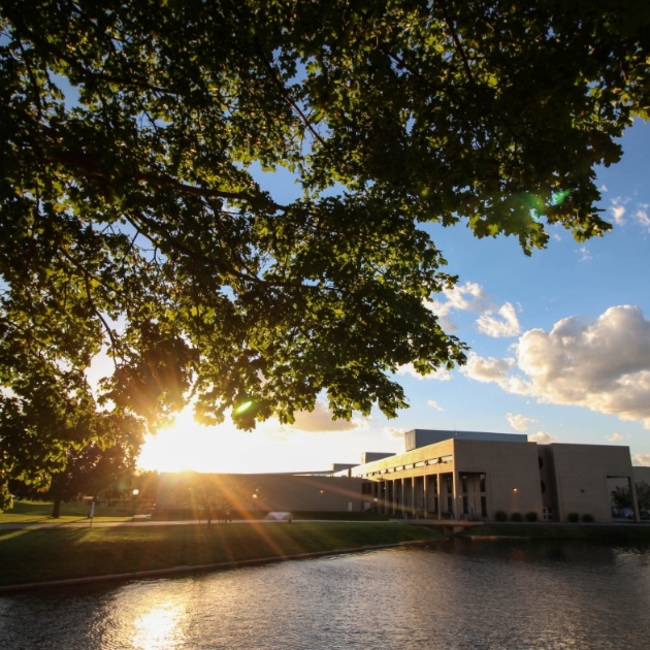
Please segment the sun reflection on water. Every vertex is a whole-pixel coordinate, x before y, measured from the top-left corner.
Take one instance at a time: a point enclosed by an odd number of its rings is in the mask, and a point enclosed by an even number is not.
[[[149,608],[138,615],[133,622],[134,634],[132,642],[132,647],[137,650],[159,650],[176,647],[184,640],[184,624],[188,618],[185,605],[171,600],[166,600]]]

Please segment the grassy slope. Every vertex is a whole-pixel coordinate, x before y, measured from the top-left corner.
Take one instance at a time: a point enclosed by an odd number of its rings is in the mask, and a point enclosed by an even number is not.
[[[166,568],[177,566],[206,564],[341,549],[350,549],[368,545],[390,544],[421,539],[440,539],[442,534],[433,530],[400,525],[361,523],[275,523],[267,524],[198,525],[68,529],[12,530],[0,531],[0,585],[4,585]]]
[[[19,523],[52,522],[51,515],[53,506],[52,502],[46,502],[21,500],[15,502],[13,508],[4,512],[0,512],[0,523]],[[105,521],[129,521],[133,514],[132,504],[123,502],[111,507],[96,505],[95,519]],[[87,519],[89,512],[89,505],[81,503],[61,503],[61,516],[58,521],[64,522],[69,521],[76,521]]]

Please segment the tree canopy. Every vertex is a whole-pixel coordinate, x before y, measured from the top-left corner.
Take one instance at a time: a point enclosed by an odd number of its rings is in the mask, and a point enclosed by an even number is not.
[[[390,0],[334,0],[324,3],[289,0],[0,0],[0,275],[0,473],[36,482],[62,464],[67,449],[101,437],[99,421],[108,414],[136,414],[154,428],[191,400],[201,422],[220,422],[228,411],[243,429],[273,414],[290,423],[296,410],[313,408],[317,396],[325,391],[335,418],[369,412],[374,404],[391,417],[407,402],[391,373],[408,362],[423,374],[464,362],[464,344],[443,330],[424,300],[456,280],[444,271],[445,259],[423,228],[427,223],[466,224],[478,236],[517,236],[525,253],[546,245],[548,224],[561,224],[582,241],[611,228],[599,215],[594,166],[616,163],[622,152],[616,141],[635,114],[646,118],[650,99],[650,3],[630,0]],[[283,204],[260,185],[261,173],[286,168],[296,180],[299,198]],[[115,368],[98,390],[90,386],[86,374],[92,358],[106,349]]]

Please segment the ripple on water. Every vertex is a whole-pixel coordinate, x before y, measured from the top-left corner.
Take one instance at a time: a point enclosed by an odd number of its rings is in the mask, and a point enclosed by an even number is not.
[[[556,650],[644,649],[649,646],[650,578],[650,550],[646,548],[618,548],[572,543],[459,542],[434,544],[431,548],[395,549],[176,578],[0,596],[0,647],[7,650],[94,649],[144,650],[207,649],[285,650],[415,649]]]

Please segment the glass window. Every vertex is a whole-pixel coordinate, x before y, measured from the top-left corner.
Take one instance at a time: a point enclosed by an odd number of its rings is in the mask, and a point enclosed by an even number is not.
[[[468,478],[466,474],[462,474],[461,477],[461,492],[466,493],[468,492]]]
[[[480,477],[480,492],[486,492],[486,474],[481,472]]]

